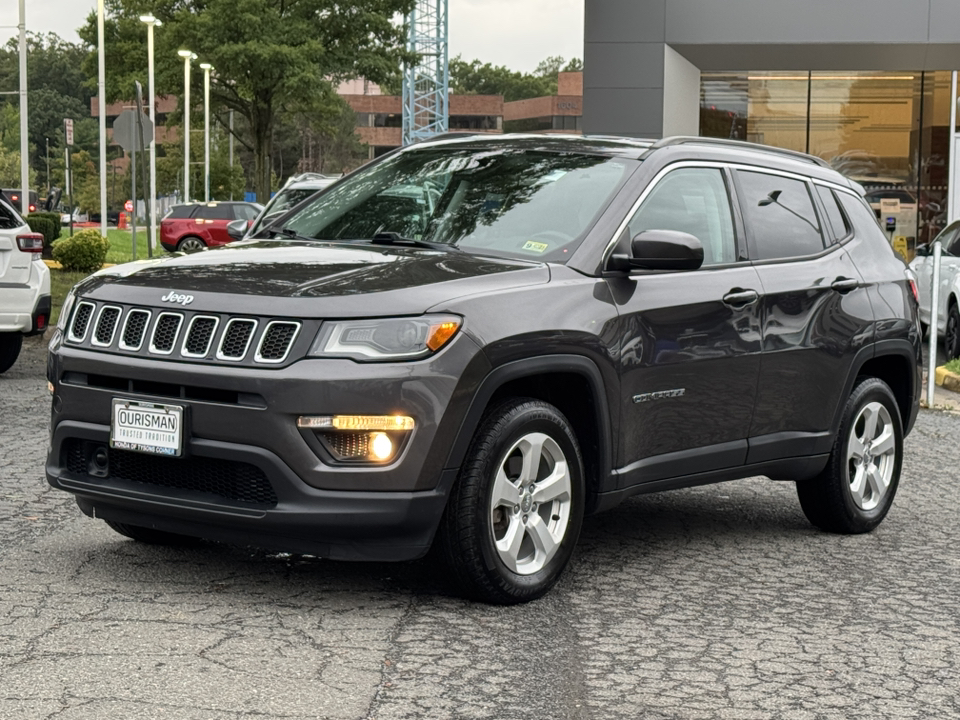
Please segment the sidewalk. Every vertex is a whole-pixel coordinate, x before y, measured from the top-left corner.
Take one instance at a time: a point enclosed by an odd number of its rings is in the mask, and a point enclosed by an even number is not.
[[[960,393],[956,393],[937,385],[934,389],[934,402],[933,409],[960,413]],[[927,373],[924,371],[921,398],[921,407],[926,409],[927,381]]]

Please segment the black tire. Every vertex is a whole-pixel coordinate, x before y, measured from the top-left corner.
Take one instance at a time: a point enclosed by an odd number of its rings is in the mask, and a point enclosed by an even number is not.
[[[121,535],[143,543],[175,547],[193,547],[203,543],[200,538],[149,528],[106,520],[108,526]]]
[[[960,356],[960,312],[956,303],[951,302],[948,311],[946,323],[944,343],[945,352],[948,361]]]
[[[22,345],[23,335],[18,332],[13,333],[0,333],[0,373],[5,372],[11,368],[18,358]]]
[[[797,483],[797,492],[803,512],[811,523],[825,531],[843,534],[855,534],[869,532],[879,525],[890,509],[898,487],[903,455],[903,436],[902,421],[894,395],[887,384],[876,378],[859,378],[844,408],[840,427],[827,466],[817,478]],[[869,406],[875,407],[878,403],[887,411],[878,413],[877,426],[882,424],[881,435],[888,426],[892,433],[893,446],[890,455],[868,452],[861,456],[869,468],[871,460],[879,458],[878,463],[873,466],[882,477],[889,468],[890,476],[884,492],[870,491],[870,497],[857,499],[851,480],[851,471],[856,479],[856,468],[861,462],[850,457],[852,440],[861,432],[861,422]],[[865,488],[871,484],[864,478]]]
[[[526,602],[541,597],[556,583],[571,557],[582,526],[585,488],[583,465],[577,439],[567,419],[554,406],[538,400],[521,398],[507,401],[491,409],[480,423],[441,521],[438,538],[439,551],[453,577],[467,596],[493,604],[508,605]],[[493,502],[494,485],[501,466],[510,469],[520,468],[516,478],[510,479],[510,472],[505,474],[515,489],[523,488],[512,511]],[[498,532],[503,543],[512,527],[513,537],[522,536],[514,554],[516,570],[507,565],[496,545]],[[538,456],[534,485],[524,484],[523,447]],[[552,485],[543,481],[557,468],[558,452],[566,464],[566,473],[557,473],[563,480]],[[554,487],[566,487],[570,488],[558,499],[550,499]],[[545,550],[544,532],[550,532],[551,549]],[[539,449],[528,441],[547,436]]]
[[[206,243],[200,238],[196,236],[187,236],[180,239],[177,246],[177,250],[182,252],[189,253],[199,252],[206,249]]]

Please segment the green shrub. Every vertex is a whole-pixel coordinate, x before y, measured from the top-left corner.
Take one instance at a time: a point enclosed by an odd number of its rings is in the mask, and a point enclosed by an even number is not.
[[[44,240],[43,257],[47,258],[51,257],[52,249],[52,245],[61,235],[61,225],[59,213],[43,212],[37,212],[27,215],[26,222],[34,232],[38,232],[44,235]]]
[[[105,260],[110,244],[108,240],[101,237],[99,231],[95,229],[87,229],[77,233],[72,237],[61,238],[53,244],[53,258],[61,264],[64,270],[92,273],[101,268]]]

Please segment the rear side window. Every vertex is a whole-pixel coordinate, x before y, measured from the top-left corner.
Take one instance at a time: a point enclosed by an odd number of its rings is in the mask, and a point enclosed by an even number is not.
[[[182,219],[191,217],[196,208],[194,205],[178,205],[171,208],[171,209],[166,216],[165,219]]]
[[[234,218],[232,210],[229,204],[215,204],[213,205],[204,205],[199,207],[195,217],[210,220],[233,220]]]
[[[0,229],[16,229],[20,227],[24,224],[17,212],[5,202],[0,202]]]
[[[237,219],[252,220],[256,218],[259,213],[254,206],[242,204],[234,205],[234,211]]]
[[[646,230],[670,230],[684,232],[697,237],[703,246],[704,254],[703,266],[735,262],[738,258],[731,210],[725,183],[721,171],[713,168],[685,168],[671,171],[653,189],[629,222],[630,238]]]
[[[739,170],[743,210],[752,244],[751,255],[758,260],[764,260],[795,257],[817,254],[823,250],[824,246],[819,224],[807,183],[803,181],[765,173]]]
[[[866,237],[871,235],[881,237],[888,246],[889,242],[880,227],[875,214],[862,200],[847,193],[838,193],[838,197],[843,208],[850,219],[858,235]]]
[[[851,230],[840,208],[837,200],[832,190],[822,186],[816,185],[817,192],[825,209],[828,223],[833,232],[833,237],[839,240],[847,236]]]

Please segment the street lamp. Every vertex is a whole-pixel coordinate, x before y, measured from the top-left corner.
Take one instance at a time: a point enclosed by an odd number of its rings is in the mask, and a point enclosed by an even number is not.
[[[212,64],[208,63],[201,63],[200,66],[204,72],[204,176],[205,180],[204,201],[209,203],[210,199],[210,116],[209,112],[210,98],[210,73],[213,68]]]
[[[151,15],[144,15],[139,18],[148,26],[148,74],[149,116],[154,127],[150,142],[150,204],[149,217],[150,227],[149,244],[151,249],[156,248],[157,209],[156,204],[157,199],[156,182],[156,146],[155,142],[156,130],[155,92],[154,75],[154,28],[162,25],[161,21]]]
[[[106,153],[107,149],[106,138],[105,49],[105,32],[104,28],[105,18],[104,0],[97,1],[98,58],[98,98],[99,132],[100,196],[101,220],[101,234],[103,238],[107,237],[107,195],[106,174],[107,170]]]
[[[188,203],[190,196],[189,166],[190,160],[190,79],[191,61],[198,57],[191,50],[179,50],[178,55],[184,59],[184,80],[183,133],[184,155],[184,201]]]

